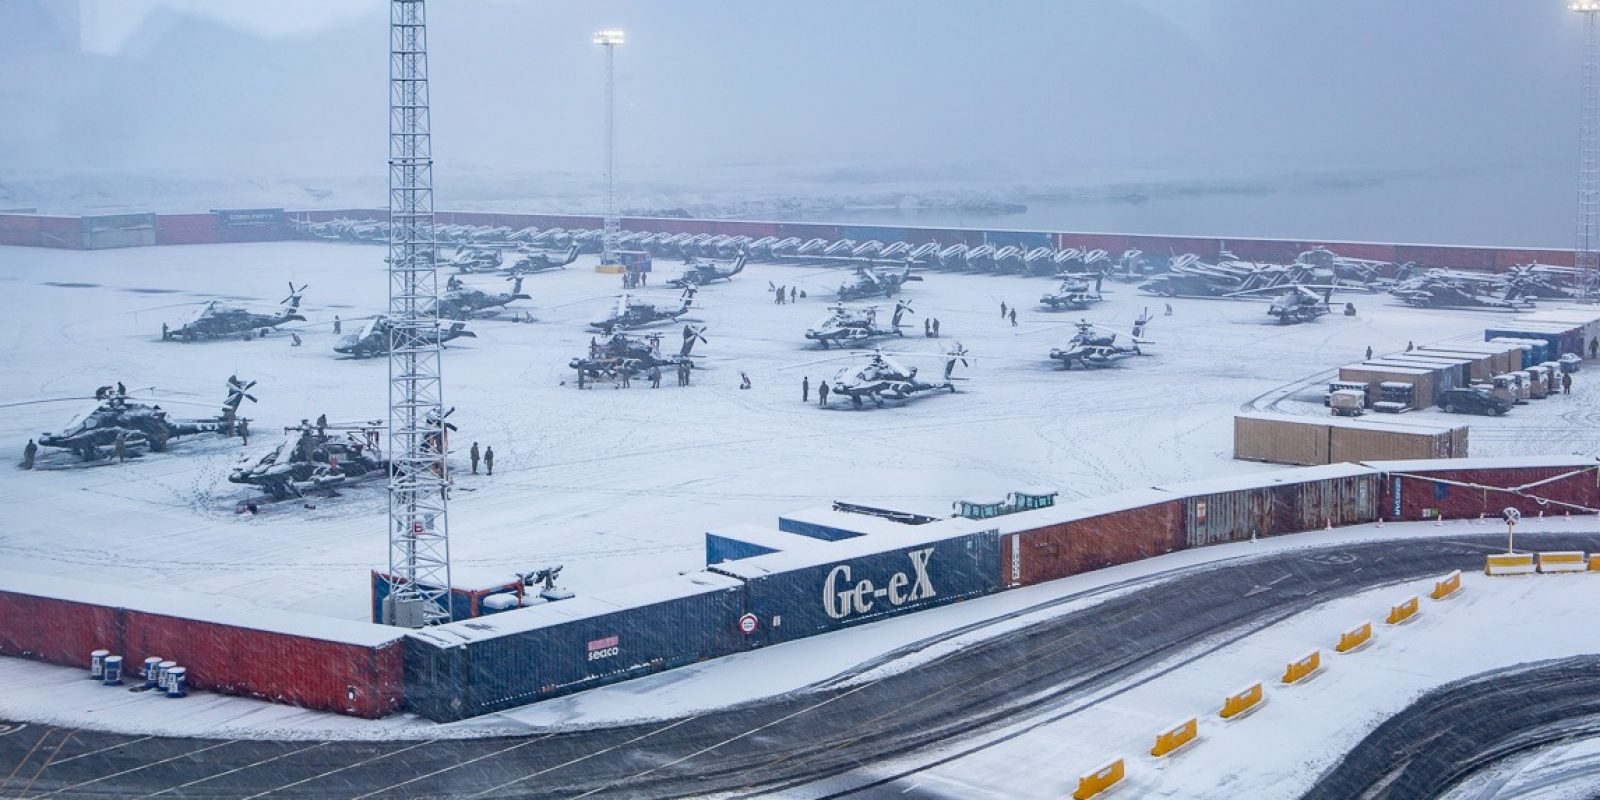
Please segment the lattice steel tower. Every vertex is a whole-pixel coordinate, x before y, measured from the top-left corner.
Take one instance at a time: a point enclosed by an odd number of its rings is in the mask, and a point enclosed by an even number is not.
[[[593,37],[593,42],[604,47],[606,56],[606,205],[602,238],[602,264],[616,264],[617,240],[620,234],[620,223],[616,212],[614,196],[616,140],[614,74],[614,50],[624,42],[624,31],[615,29],[597,31]]]
[[[389,105],[389,295],[390,349],[388,387],[389,409],[389,554],[391,603],[385,610],[386,622],[412,628],[450,621],[448,590],[450,583],[447,508],[447,483],[435,253],[425,0],[391,0]]]
[[[1571,0],[1569,9],[1583,14],[1585,30],[1582,81],[1579,149],[1578,220],[1575,253],[1575,265],[1578,269],[1585,299],[1594,299],[1591,294],[1595,287],[1596,270],[1600,268],[1600,40],[1597,36],[1596,14],[1600,14],[1600,0]]]

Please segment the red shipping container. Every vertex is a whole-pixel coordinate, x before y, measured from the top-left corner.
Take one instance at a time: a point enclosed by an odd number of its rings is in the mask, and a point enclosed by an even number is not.
[[[8,215],[0,215],[0,244],[30,246],[41,246],[39,216],[29,215]]]
[[[829,225],[810,223],[779,223],[779,237],[797,237],[803,240],[818,238],[832,241],[840,239],[839,227],[835,225]],[[981,234],[978,240],[981,241]]]
[[[1130,248],[1142,250],[1146,255],[1161,257],[1193,253],[1207,259],[1215,258],[1220,251],[1218,239],[1174,237],[1128,236],[1126,249]],[[1113,257],[1120,256],[1121,250],[1112,251]]]
[[[1077,248],[1087,250],[1102,249],[1119,256],[1124,251],[1134,246],[1131,237],[1119,234],[1079,233],[1060,233],[1055,236],[1057,249]]]
[[[122,636],[123,618],[119,609],[52,598],[0,591],[0,650],[0,654],[37,659],[61,665],[87,667],[90,653],[97,649],[106,649],[118,654],[124,651]]]
[[[215,214],[205,213],[203,214],[156,214],[155,219],[156,245],[200,244],[217,243],[220,238]]]
[[[377,718],[398,711],[403,699],[403,639],[398,636],[383,644],[356,644],[266,631],[130,610],[125,612],[123,656],[129,664],[141,663],[148,655],[172,659],[187,667],[189,683],[198,689],[252,697],[314,709]]]
[[[778,223],[768,222],[728,220],[713,222],[713,232],[719,235],[744,235],[756,239],[771,236],[777,236],[779,228]]]
[[[1494,249],[1458,247],[1411,245],[1396,245],[1396,260],[1402,262],[1415,262],[1423,266],[1490,272],[1494,270],[1495,262],[1495,253]]]
[[[1305,250],[1311,250],[1320,247],[1329,250],[1337,255],[1349,258],[1391,262],[1395,261],[1395,246],[1391,244],[1383,244],[1340,242],[1304,242]]]
[[[1028,519],[1063,520],[1017,530],[1001,527],[1001,585],[1007,588],[1038,583],[1172,552],[1183,548],[1183,500],[1164,500],[1148,503],[1149,491],[1136,490],[1087,501],[1074,502],[1004,518],[1009,523],[1026,524]],[[1105,510],[1121,503],[1129,504],[1120,510]]]
[[[1242,260],[1279,264],[1292,263],[1301,253],[1308,249],[1303,242],[1282,240],[1250,239],[1230,239],[1222,242],[1222,246]]]
[[[1494,256],[1495,272],[1506,272],[1512,267],[1529,265],[1535,263],[1554,266],[1572,266],[1574,262],[1574,252],[1569,250],[1513,249],[1497,249]]]
[[[39,218],[40,234],[40,246],[47,247],[75,249],[86,249],[86,243],[82,219],[78,217],[45,216]]]
[[[1391,519],[1418,520],[1443,516],[1448,519],[1498,518],[1503,508],[1515,507],[1524,518],[1536,518],[1541,515],[1564,516],[1567,512],[1584,513],[1600,507],[1600,489],[1597,485],[1596,464],[1575,459],[1564,465],[1559,458],[1536,459],[1499,459],[1503,464],[1515,464],[1542,461],[1550,466],[1494,466],[1495,460],[1470,460],[1471,467],[1453,467],[1436,461],[1412,462],[1376,462],[1371,465],[1383,470],[1384,515]]]

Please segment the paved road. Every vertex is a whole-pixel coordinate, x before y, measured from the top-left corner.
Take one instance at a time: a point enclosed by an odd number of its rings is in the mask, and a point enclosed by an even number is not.
[[[0,736],[0,797],[231,798],[384,798],[670,797],[720,792],[758,796],[782,789],[819,797],[902,795],[913,772],[860,778],[852,770],[1021,719],[1054,720],[1071,713],[1071,702],[1211,636],[1238,636],[1331,599],[1383,585],[1480,565],[1483,554],[1504,540],[1495,534],[1302,550],[1186,571],[1089,607],[961,650],[917,669],[854,686],[829,685],[746,706],[647,724],[512,738],[395,742],[278,742],[137,737],[30,725]],[[1541,535],[1541,548],[1600,550],[1600,534]]]
[[[1342,800],[1347,797],[1375,800],[1401,800],[1437,797],[1468,777],[1503,760],[1563,742],[1600,736],[1600,656],[1582,656],[1486,673],[1437,688],[1378,727],[1303,796],[1303,800]],[[1592,775],[1585,778],[1592,787]]]

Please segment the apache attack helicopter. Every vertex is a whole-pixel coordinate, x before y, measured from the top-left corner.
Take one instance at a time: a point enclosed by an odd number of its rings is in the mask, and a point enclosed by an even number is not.
[[[606,341],[594,343],[588,356],[571,359],[568,367],[576,370],[587,379],[614,378],[624,371],[631,376],[640,376],[654,368],[676,368],[685,364],[693,367],[691,353],[696,343],[707,343],[704,335],[705,325],[698,328],[686,324],[682,332],[683,341],[676,355],[664,355],[660,347],[661,337],[658,333],[642,337],[620,333],[612,334]]]
[[[1421,308],[1439,308],[1505,310],[1524,310],[1533,307],[1532,301],[1523,297],[1523,285],[1518,276],[1501,276],[1453,271],[1444,269],[1429,269],[1421,274],[1399,281],[1389,292],[1408,305]]]
[[[744,269],[748,255],[742,251],[730,266],[721,265],[714,262],[703,262],[691,257],[684,265],[684,272],[678,277],[667,281],[666,285],[673,288],[685,289],[691,286],[698,287],[721,280],[730,280]]]
[[[881,271],[873,266],[857,266],[855,283],[841,283],[837,293],[837,301],[842,302],[879,296],[890,298],[903,289],[903,284],[909,281],[921,281],[923,277],[911,275],[911,268],[907,264],[899,273]]]
[[[254,313],[243,307],[225,304],[216,300],[208,302],[188,321],[173,329],[163,322],[162,340],[193,341],[197,339],[213,339],[237,336],[247,340],[266,333],[290,321],[303,321],[307,319],[297,312],[306,285],[296,288],[289,282],[289,294],[281,303],[282,309],[276,314]]]
[[[381,423],[315,425],[305,419],[300,425],[284,428],[286,439],[253,463],[244,463],[233,469],[228,478],[229,482],[256,486],[277,500],[303,496],[310,491],[327,490],[350,479],[368,475],[386,475],[390,464],[382,455],[379,444],[383,429]]]
[[[1273,300],[1268,310],[1268,314],[1276,318],[1280,324],[1293,324],[1312,321],[1331,312],[1330,303],[1331,291],[1327,291],[1320,295],[1311,289],[1303,286],[1293,286]]]
[[[571,244],[562,252],[543,250],[519,249],[520,258],[510,267],[504,271],[510,275],[519,275],[536,273],[559,268],[563,269],[577,260],[580,248],[578,244]]]
[[[530,299],[528,295],[521,292],[523,277],[518,275],[507,279],[513,283],[511,292],[493,293],[467,287],[452,275],[447,284],[447,292],[439,297],[437,305],[437,316],[442,319],[470,320],[475,313],[506,306],[516,300]]]
[[[1049,306],[1052,311],[1067,310],[1083,310],[1103,300],[1100,290],[1104,273],[1095,275],[1092,288],[1089,280],[1083,277],[1073,276],[1064,278],[1058,289],[1041,297],[1041,304]]]
[[[468,249],[463,247],[457,249],[455,256],[448,262],[441,264],[442,267],[453,267],[457,274],[466,274],[497,271],[503,263],[503,251],[498,248],[476,248]]]
[[[1287,264],[1261,264],[1239,260],[1229,252],[1223,252],[1215,263],[1205,263],[1192,253],[1173,258],[1168,273],[1158,275],[1138,287],[1140,291],[1168,297],[1178,296],[1211,298],[1232,296],[1253,290],[1282,289],[1292,285],[1319,286],[1335,286],[1331,270],[1303,263]]]
[[[967,351],[958,341],[954,350],[948,353],[942,380],[933,382],[917,380],[918,367],[907,368],[893,357],[878,350],[861,367],[848,367],[842,370],[829,381],[831,392],[830,397],[847,397],[855,408],[864,407],[864,400],[870,400],[878,407],[883,407],[885,399],[904,402],[923,394],[941,390],[955,391],[952,374],[958,360],[965,367]]]
[[[369,320],[357,331],[344,336],[333,346],[335,352],[357,358],[365,358],[389,355],[391,345],[391,325],[387,316],[380,315]],[[464,337],[476,338],[476,333],[465,330],[465,322],[455,321],[446,329],[436,329],[434,337],[440,345],[451,340]]]
[[[236,413],[244,400],[257,401],[248,391],[256,382],[243,383],[231,375],[227,383],[228,391],[219,416],[201,419],[173,419],[157,404],[152,405],[131,401],[121,383],[100,387],[94,395],[99,404],[86,414],[73,420],[65,430],[56,434],[42,434],[37,441],[41,446],[70,450],[86,462],[110,456],[120,438],[126,453],[141,448],[159,452],[165,450],[169,441],[175,438],[203,433],[218,433],[226,436],[233,435],[243,419]]]
[[[681,296],[681,305],[676,308],[635,301],[627,294],[620,295],[616,304],[605,316],[590,323],[589,327],[609,335],[617,329],[630,330],[659,322],[674,321],[689,312],[697,289],[691,286],[686,288]]]
[[[1117,343],[1118,332],[1108,330],[1085,320],[1075,323],[1077,332],[1068,342],[1066,347],[1052,350],[1049,357],[1062,362],[1064,368],[1070,370],[1075,362],[1086,368],[1104,367],[1125,358],[1146,355],[1139,346],[1153,343],[1143,339],[1143,332],[1150,319],[1147,311],[1136,322],[1129,338],[1130,344],[1122,345]]]
[[[824,350],[835,344],[842,346],[863,343],[870,340],[890,336],[904,336],[901,323],[904,314],[912,309],[907,301],[897,301],[889,327],[879,327],[876,320],[877,306],[871,306],[859,309],[850,309],[840,305],[832,306],[830,316],[806,331],[805,338],[818,342]]]

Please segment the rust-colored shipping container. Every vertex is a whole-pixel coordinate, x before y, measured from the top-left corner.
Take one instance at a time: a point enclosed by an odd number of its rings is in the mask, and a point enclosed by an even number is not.
[[[1183,526],[1185,545],[1193,547],[1310,530],[1325,527],[1371,522],[1377,518],[1379,496],[1378,471],[1354,464],[1334,464],[1156,487],[1183,498],[1185,508]]]
[[[1388,262],[1395,262],[1395,245],[1391,244],[1340,242],[1326,242],[1308,241],[1303,243],[1308,251],[1320,247],[1328,250],[1341,257]]]
[[[1403,262],[1414,262],[1425,267],[1436,267],[1487,272],[1495,271],[1496,250],[1489,248],[1414,245],[1396,245],[1396,260]]]
[[[1043,509],[1022,512],[995,519],[1000,531],[1000,584],[1004,589],[1038,583],[1172,552],[1183,547],[1181,528],[1182,501],[1156,490],[1134,490],[1101,497],[1072,501]]]
[[[831,241],[841,238],[839,231],[839,226],[809,223],[779,223],[778,228],[780,237],[795,237],[805,240],[819,238]]]
[[[32,246],[41,246],[40,233],[40,217],[33,215],[11,214],[0,214],[0,244],[9,245]]]
[[[130,665],[154,655],[172,659],[187,667],[189,683],[196,688],[370,718],[381,717],[398,711],[404,698],[404,640],[397,632],[389,641],[355,644],[130,610],[124,612],[123,654]]]
[[[40,246],[73,249],[87,249],[88,241],[84,231],[82,217],[43,216],[38,218]]]
[[[1059,233],[1055,235],[1057,249],[1077,248],[1086,250],[1103,249],[1117,257],[1125,250],[1138,246],[1133,243],[1137,237],[1118,234],[1079,233]]]
[[[1330,439],[1327,418],[1316,418],[1242,414],[1234,417],[1234,459],[1304,466],[1330,464]]]
[[[1432,519],[1442,516],[1448,519],[1498,517],[1504,507],[1516,508],[1526,521],[1543,516],[1563,516],[1567,513],[1592,514],[1600,507],[1599,466],[1593,460],[1572,456],[1539,456],[1518,458],[1469,459],[1462,461],[1371,461],[1367,465],[1383,472],[1384,510],[1385,518],[1405,520]]]
[[[1299,255],[1307,249],[1302,242],[1296,241],[1257,239],[1229,239],[1221,242],[1222,247],[1231,252],[1237,257],[1244,260],[1277,264],[1292,263]]]
[[[155,214],[156,245],[207,244],[220,242],[216,216],[211,213],[197,213],[193,214]]]
[[[1432,371],[1420,369],[1375,367],[1367,364],[1355,364],[1339,368],[1339,381],[1365,383],[1368,387],[1367,391],[1369,403],[1377,401],[1380,397],[1379,385],[1384,382],[1398,382],[1411,384],[1414,388],[1415,404],[1420,408],[1432,405],[1435,394],[1435,384]]]
[[[1494,250],[1495,272],[1505,272],[1514,267],[1528,265],[1533,263],[1555,266],[1574,266],[1574,252],[1571,250],[1521,249],[1501,248]]]

